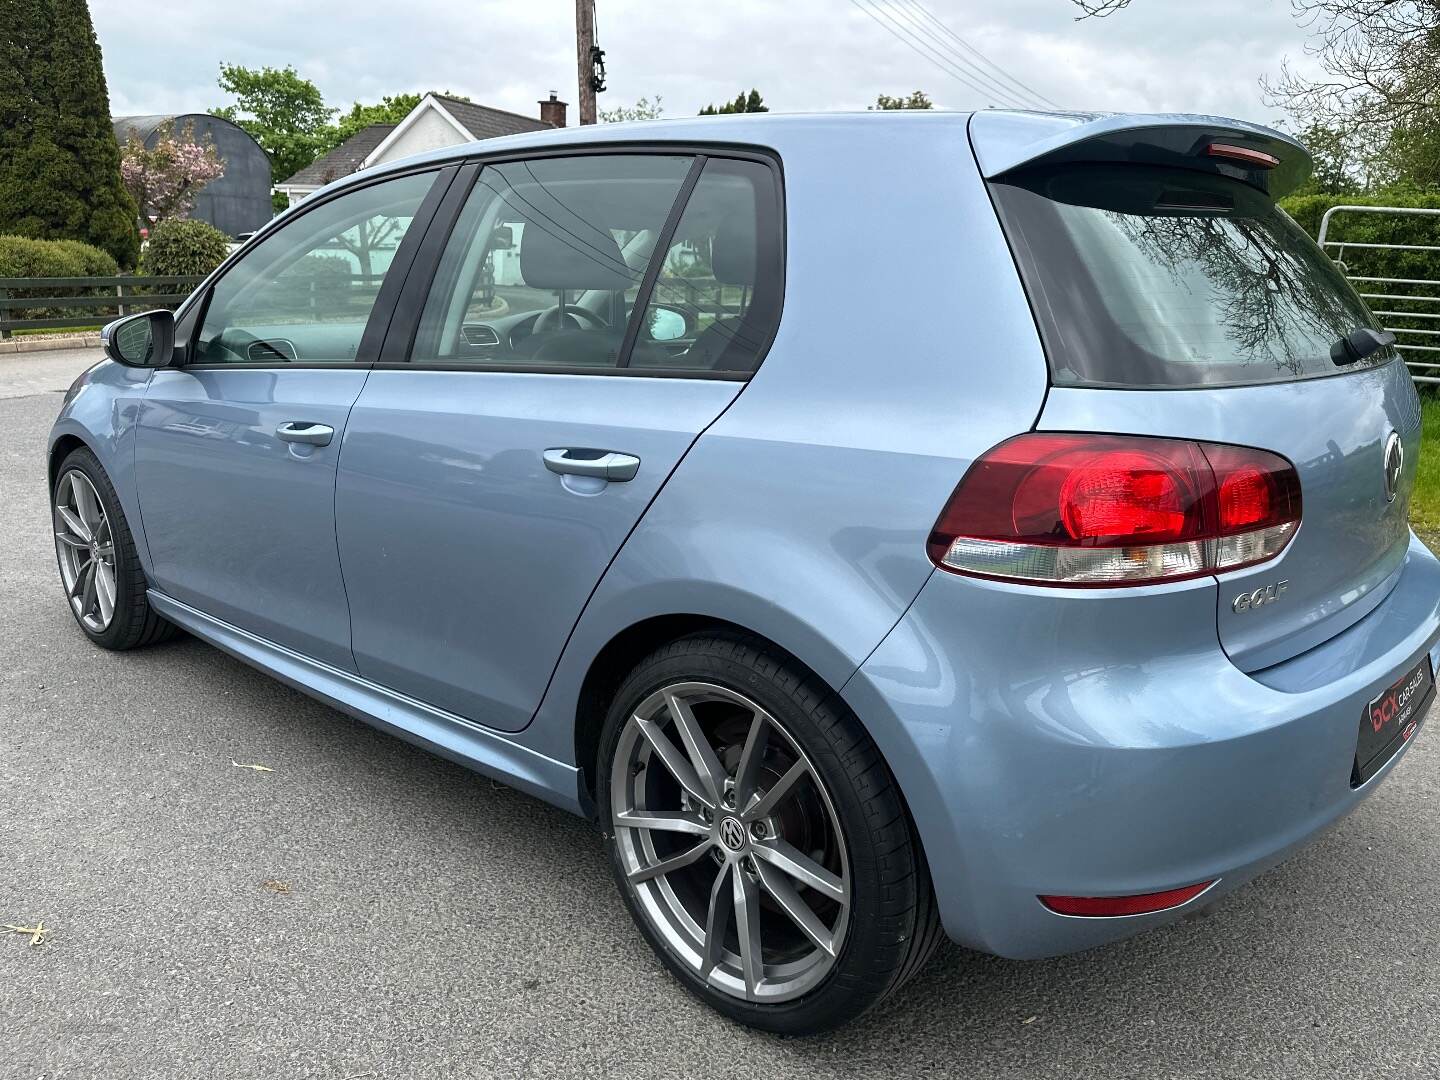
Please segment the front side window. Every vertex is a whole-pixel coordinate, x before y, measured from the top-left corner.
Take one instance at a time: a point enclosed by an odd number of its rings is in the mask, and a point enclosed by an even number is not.
[[[1040,169],[991,185],[1015,255],[1029,287],[1056,384],[1163,388],[1272,382],[1335,373],[1330,346],[1351,331],[1377,324],[1337,268],[1267,195],[1236,180],[1171,168],[1094,164]],[[1394,351],[1384,348],[1361,363],[1365,366],[1391,360]]]
[[[413,361],[556,369],[616,367],[631,307],[636,300],[656,242],[693,161],[686,155],[584,155],[489,165],[481,171],[447,246],[421,318],[412,355]]]
[[[213,289],[197,339],[194,363],[352,363],[387,271],[436,174],[429,171],[369,185],[302,214],[269,236],[222,276]]]

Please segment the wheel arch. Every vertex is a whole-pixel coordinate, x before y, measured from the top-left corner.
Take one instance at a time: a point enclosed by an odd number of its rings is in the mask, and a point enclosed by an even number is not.
[[[574,717],[574,754],[579,776],[579,800],[588,817],[596,817],[597,759],[606,716],[617,689],[631,670],[650,652],[680,638],[709,631],[737,633],[774,649],[829,689],[837,704],[851,714],[870,737],[889,770],[923,856],[924,844],[910,807],[903,782],[883,748],[888,740],[882,739],[840,693],[842,688],[782,643],[743,624],[711,615],[691,612],[655,615],[639,620],[616,632],[595,654],[588,667],[578,693]]]
[[[47,471],[48,481],[48,492],[53,494],[58,478],[58,472],[61,462],[75,450],[81,448],[89,449],[94,452],[93,448],[76,434],[66,432],[60,435],[54,440],[49,450]]]
[[[595,654],[588,667],[577,698],[574,722],[574,743],[575,761],[580,773],[581,804],[593,816],[597,781],[596,760],[606,715],[616,692],[627,674],[647,655],[663,645],[687,636],[708,631],[730,631],[761,639],[791,656],[783,647],[741,625],[711,616],[694,613],[676,613],[648,617],[620,630]]]

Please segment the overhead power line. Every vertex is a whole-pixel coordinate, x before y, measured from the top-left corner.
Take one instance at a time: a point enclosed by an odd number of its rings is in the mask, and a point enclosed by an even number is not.
[[[1062,107],[1008,72],[955,32],[919,0],[895,0],[914,10],[922,18],[940,32],[942,44],[953,43],[952,50],[956,46],[973,57],[984,67],[995,72],[996,79],[981,71],[986,79],[1006,84],[1043,107],[1055,109]]]
[[[1014,108],[1027,107],[1012,95],[1002,95],[978,82],[971,76],[946,59],[944,55],[917,38],[904,24],[898,24],[876,0],[869,0],[874,7],[869,7],[860,0],[849,0],[853,4],[918,55],[989,100]]]
[[[909,13],[885,7],[879,0],[868,0],[869,6],[861,0],[849,1],[913,51],[953,78],[980,94],[989,102],[1013,108],[1027,109],[1052,107],[1052,103],[1017,80],[1005,76],[1020,89],[1012,89],[965,57],[948,41],[938,41],[923,23],[917,23]],[[1001,70],[952,32],[954,38],[996,70]]]

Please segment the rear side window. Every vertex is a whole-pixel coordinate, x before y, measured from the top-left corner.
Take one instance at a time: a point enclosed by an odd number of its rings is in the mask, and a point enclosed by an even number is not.
[[[991,185],[995,200],[1031,297],[1056,384],[1164,388],[1265,383],[1340,373],[1329,357],[1331,345],[1353,329],[1379,326],[1338,270],[1294,221],[1258,190],[1234,180],[1182,170],[1137,166],[1075,165],[1033,171]],[[1394,358],[1394,349],[1383,349],[1355,366],[1372,366]]]
[[[666,368],[749,373],[757,368],[780,315],[781,277],[779,213],[770,168],[755,161],[709,158],[662,259],[656,283],[640,327],[630,365],[636,368]]]

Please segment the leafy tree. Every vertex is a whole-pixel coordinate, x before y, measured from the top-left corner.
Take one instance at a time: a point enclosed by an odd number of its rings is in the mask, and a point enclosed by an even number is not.
[[[874,110],[929,110],[934,108],[933,103],[924,91],[915,90],[908,97],[892,96],[883,93],[878,95],[876,104],[870,108]]]
[[[201,189],[224,174],[224,165],[209,138],[196,142],[193,123],[177,134],[172,125],[163,126],[157,133],[153,147],[148,147],[133,127],[121,152],[121,174],[127,189],[138,205],[145,220],[187,217]]]
[[[1296,136],[1310,151],[1314,165],[1312,173],[1293,195],[1339,195],[1363,191],[1368,187],[1372,163],[1363,148],[1349,132],[1319,123],[1311,123],[1297,132]]]
[[[717,108],[713,103],[700,110],[699,115],[709,115],[768,112],[769,108],[764,103],[757,89],[753,89],[747,94],[742,91],[733,102],[724,103]]]
[[[170,276],[205,275],[218,266],[228,254],[229,241],[224,233],[207,223],[195,220],[170,219],[157,223],[152,230],[140,263],[141,273],[148,276]]]
[[[236,98],[235,104],[212,110],[213,114],[236,123],[251,134],[272,159],[273,171],[277,180],[290,177],[308,165],[328,147],[332,132],[330,119],[336,110],[325,105],[321,92],[314,83],[299,76],[294,67],[250,69],[239,65],[221,64],[219,87]]]
[[[423,96],[417,92],[384,96],[379,103],[367,105],[355,101],[349,111],[342,114],[330,130],[323,152],[327,152],[353,136],[366,127],[376,124],[398,124],[419,104]]]
[[[121,266],[133,266],[138,251],[137,208],[121,182],[119,148],[112,127],[100,50],[85,0],[9,0],[0,6],[0,232],[41,239],[77,239],[107,250]]]
[[[600,110],[599,117],[602,122],[619,122],[658,119],[663,115],[662,97],[658,94],[652,99],[640,97],[633,106],[621,106],[607,110]]]

